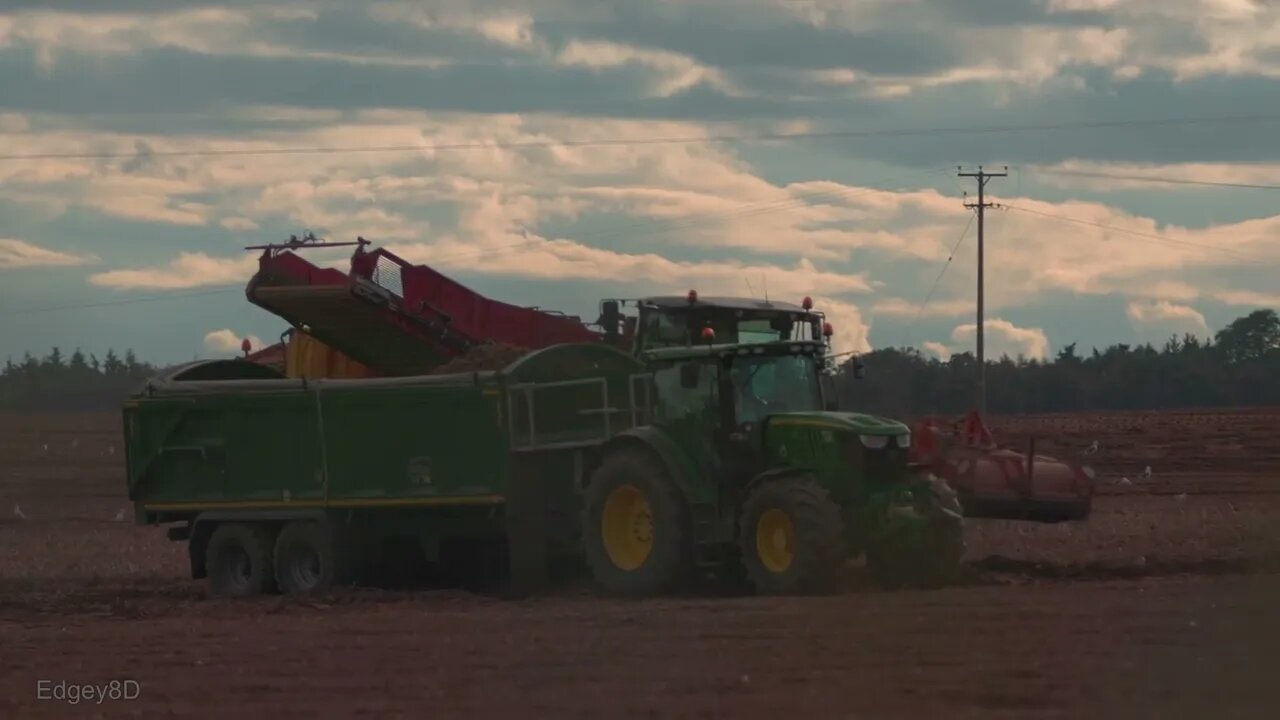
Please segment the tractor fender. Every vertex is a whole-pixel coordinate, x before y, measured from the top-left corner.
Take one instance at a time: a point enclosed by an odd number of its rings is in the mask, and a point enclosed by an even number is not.
[[[815,474],[811,468],[788,466],[767,470],[756,475],[748,482],[745,495],[749,497],[756,488],[765,483],[783,479],[802,477],[811,477]]]
[[[684,495],[687,502],[694,504],[713,503],[717,501],[715,490],[711,483],[698,481],[702,474],[697,466],[684,450],[666,433],[652,426],[647,426],[627,430],[612,437],[601,447],[601,457],[606,456],[618,448],[628,446],[642,448],[654,454],[662,463],[672,480]]]
[[[211,535],[218,525],[230,522],[239,522],[252,523],[263,522],[280,523],[297,520],[325,520],[328,516],[325,510],[319,509],[298,510],[280,509],[255,509],[253,510],[231,510],[209,511],[198,514],[190,523],[188,535],[188,549],[192,578],[200,579],[205,577],[206,548]]]

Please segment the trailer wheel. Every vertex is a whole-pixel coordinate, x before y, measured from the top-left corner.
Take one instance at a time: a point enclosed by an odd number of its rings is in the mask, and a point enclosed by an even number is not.
[[[312,521],[296,521],[286,525],[275,542],[274,555],[275,577],[281,591],[287,594],[307,594],[323,592],[335,586],[350,584],[354,579],[355,564],[348,549],[330,524]]]
[[[650,453],[638,448],[622,448],[608,455],[592,475],[585,494],[582,528],[585,557],[598,586],[607,593],[632,596],[656,595],[674,590],[691,580],[693,566],[693,546],[689,511],[682,494],[671,480],[662,464]]]
[[[839,509],[822,487],[811,477],[793,477],[765,482],[756,487],[744,505],[739,525],[739,544],[744,565],[757,593],[770,595],[822,594],[836,589],[844,558],[844,528]]]
[[[240,597],[275,592],[275,582],[272,564],[272,539],[270,529],[262,525],[232,523],[218,526],[211,535],[206,550],[206,564],[207,578],[211,594],[218,597]]]

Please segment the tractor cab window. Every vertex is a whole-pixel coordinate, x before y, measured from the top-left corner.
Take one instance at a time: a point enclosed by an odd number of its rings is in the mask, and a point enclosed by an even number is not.
[[[645,339],[644,346],[649,348],[666,347],[687,344],[687,328],[685,318],[677,314],[652,311],[643,313],[642,320],[642,334]]]
[[[671,422],[703,414],[713,414],[718,402],[717,383],[717,368],[713,362],[694,362],[676,363],[654,371],[655,400],[658,419]]]
[[[822,404],[818,373],[813,358],[805,355],[761,356],[745,357],[735,360],[732,372],[739,423],[757,423],[769,414],[822,410]]]

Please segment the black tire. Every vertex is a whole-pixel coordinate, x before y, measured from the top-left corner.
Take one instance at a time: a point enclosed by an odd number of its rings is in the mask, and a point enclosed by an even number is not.
[[[962,518],[942,512],[937,508],[942,508],[962,517],[963,511],[956,492],[944,481],[935,479],[931,484],[937,503],[925,526],[916,535],[908,528],[881,538],[868,547],[866,555],[867,567],[874,581],[884,589],[935,589],[952,584],[959,579],[965,550]]]
[[[295,521],[285,526],[276,540],[274,548],[274,573],[280,592],[291,595],[305,595],[325,592],[334,587],[353,584],[355,577],[355,562],[353,550],[343,542],[337,529],[327,522]]]
[[[844,559],[844,527],[839,508],[830,498],[829,494],[812,477],[804,476],[766,481],[755,488],[744,505],[740,520],[738,544],[747,574],[759,595],[783,595],[824,594],[837,590]],[[785,517],[791,528],[784,536],[790,551],[785,564],[761,556],[762,544],[768,541],[762,536],[761,521],[767,515],[776,518]]]
[[[276,590],[272,556],[273,539],[271,530],[267,525],[232,523],[221,525],[214,530],[206,548],[206,562],[208,589],[214,597],[241,597],[271,593]]]
[[[607,594],[629,596],[654,596],[682,589],[692,580],[694,564],[690,513],[682,493],[669,476],[666,469],[654,454],[640,448],[624,447],[610,453],[592,474],[585,493],[582,525],[584,555],[597,587]],[[636,489],[648,503],[651,541],[647,555],[637,564],[616,559],[606,546],[604,525],[606,508],[615,492],[627,487]]]

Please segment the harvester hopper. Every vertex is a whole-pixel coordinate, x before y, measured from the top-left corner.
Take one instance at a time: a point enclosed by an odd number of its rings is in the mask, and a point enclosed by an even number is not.
[[[266,245],[247,248],[263,250],[257,271],[245,289],[248,299],[364,367],[362,372],[386,376],[422,374],[464,355],[479,346],[496,342],[532,350],[564,342],[594,342],[600,337],[578,318],[536,308],[521,307],[486,298],[426,265],[415,265],[382,248],[366,252],[367,241],[361,238],[354,243],[323,243],[311,236],[280,245]],[[349,272],[317,266],[298,255],[300,249],[355,245]]]
[[[918,466],[944,479],[956,489],[967,517],[1021,520],[1050,523],[1085,519],[1091,511],[1094,471],[1080,462],[1036,454],[1033,438],[1025,453],[998,446],[990,430],[976,412],[971,412],[957,422],[945,423],[936,418],[927,418],[919,422],[913,430],[912,459]]]

